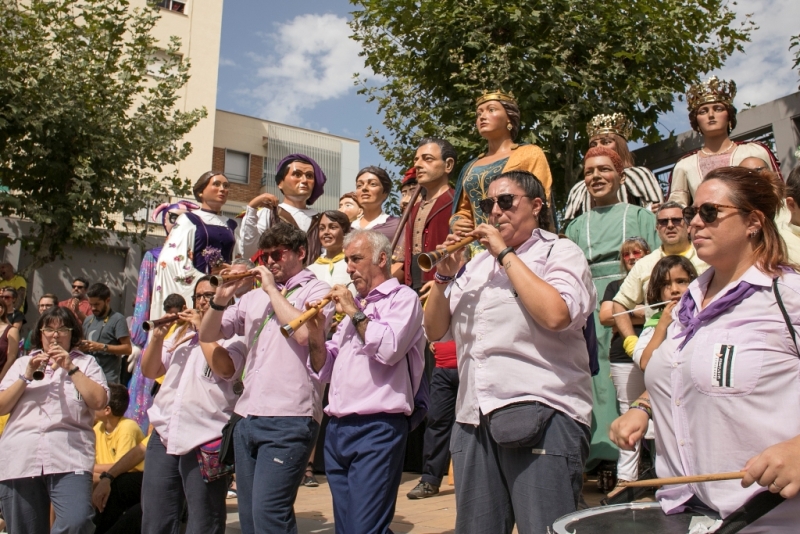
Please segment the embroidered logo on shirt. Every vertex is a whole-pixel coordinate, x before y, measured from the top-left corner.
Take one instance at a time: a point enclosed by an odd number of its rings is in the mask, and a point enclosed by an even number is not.
[[[735,384],[734,380],[735,376],[734,372],[736,349],[735,345],[719,344],[714,344],[714,358],[712,358],[711,381],[712,388],[733,388]]]
[[[203,376],[206,378],[211,378],[212,375],[212,371],[207,362],[204,366],[203,371]]]

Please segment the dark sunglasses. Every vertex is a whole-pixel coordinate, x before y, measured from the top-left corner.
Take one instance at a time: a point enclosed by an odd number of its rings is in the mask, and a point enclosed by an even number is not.
[[[681,226],[684,221],[684,219],[680,217],[676,217],[672,218],[657,218],[657,225],[661,227],[667,227],[671,224],[676,227]]]
[[[180,215],[179,213],[170,212],[167,214],[167,218],[170,224],[175,224],[177,221]]]
[[[478,204],[482,212],[487,215],[491,213],[495,204],[495,202],[502,211],[508,211],[513,205],[514,197],[524,197],[528,195],[503,194],[493,198],[489,197],[479,201]]]
[[[742,209],[735,206],[710,203],[702,203],[699,207],[691,206],[684,208],[682,212],[684,221],[689,225],[697,214],[704,223],[713,223],[718,218],[719,212],[719,208],[729,208],[738,210]]]
[[[268,253],[261,251],[258,257],[259,263],[263,265],[267,265],[267,259],[270,258],[276,263],[282,259],[285,249],[279,249]]]

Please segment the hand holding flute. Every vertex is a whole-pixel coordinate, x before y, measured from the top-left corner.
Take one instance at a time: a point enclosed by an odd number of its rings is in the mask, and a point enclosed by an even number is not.
[[[310,323],[310,327],[316,327],[321,321],[324,325],[325,319],[320,313],[324,307],[328,305],[332,301],[336,303],[336,311],[350,315],[358,309],[355,304],[352,294],[348,288],[352,281],[346,285],[335,285],[329,294],[319,301],[306,303],[307,311],[292,321],[286,324],[281,327],[281,333],[287,338],[291,337],[296,331],[306,323]]]

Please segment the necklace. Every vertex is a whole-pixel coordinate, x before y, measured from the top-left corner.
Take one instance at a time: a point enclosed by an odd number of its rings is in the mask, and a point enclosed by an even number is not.
[[[732,149],[735,144],[734,142],[729,140],[729,146],[724,150],[714,153],[706,151],[704,147],[701,148],[701,151],[704,155],[709,156],[720,155],[726,153]]]

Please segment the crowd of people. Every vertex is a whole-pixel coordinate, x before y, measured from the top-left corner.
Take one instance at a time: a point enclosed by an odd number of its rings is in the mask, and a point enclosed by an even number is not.
[[[252,198],[239,222],[221,215],[230,187],[224,173],[209,171],[194,184],[195,201],[160,205],[153,215],[168,234],[163,245],[144,254],[132,318],[111,309],[110,287],[76,277],[68,300],[42,294],[35,323],[23,337],[25,284],[9,264],[0,264],[0,416],[0,510],[10,533],[171,532],[224,533],[227,498],[234,477],[242,533],[298,532],[293,507],[300,485],[317,486],[312,462],[320,445],[338,533],[389,533],[410,434],[424,419],[422,476],[407,498],[433,498],[452,462],[456,499],[456,533],[549,533],[554,521],[583,507],[584,472],[606,462],[616,463],[609,496],[640,476],[646,441],[651,441],[659,478],[742,471],[742,480],[666,485],[655,494],[666,515],[692,508],[715,518],[728,517],[759,493],[771,492],[787,499],[741,532],[792,532],[800,515],[800,358],[796,330],[800,322],[800,166],[784,182],[774,157],[762,144],[733,142],[735,84],[714,78],[687,91],[690,125],[703,135],[704,146],[677,162],[666,198],[651,171],[636,165],[626,143],[632,127],[623,114],[598,115],[588,124],[589,146],[583,158],[583,179],[571,191],[559,235],[550,194],[552,179],[544,151],[515,141],[522,120],[514,96],[496,90],[476,99],[476,127],[488,150],[460,167],[456,150],[445,138],[422,138],[401,184],[403,218],[391,216],[382,209],[394,186],[388,172],[373,165],[360,170],[335,211],[317,212],[312,205],[324,193],[325,173],[309,155],[291,154],[277,165],[276,180],[283,199],[267,193]]]

